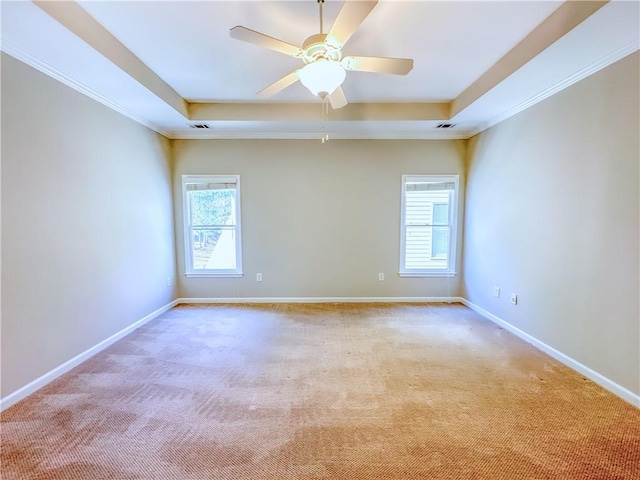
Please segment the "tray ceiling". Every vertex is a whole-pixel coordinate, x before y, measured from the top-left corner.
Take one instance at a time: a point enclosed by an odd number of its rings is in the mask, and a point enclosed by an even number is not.
[[[320,101],[298,82],[269,99],[258,99],[256,92],[302,65],[300,60],[230,38],[229,29],[239,24],[296,45],[319,30],[317,0],[283,1],[254,1],[179,2],[175,1],[2,2],[2,50],[171,138],[314,138],[327,131],[332,138],[466,138],[518,112],[632,52],[639,48],[639,5],[637,1],[587,2],[535,1],[380,1],[344,47],[344,52],[355,55],[414,58],[414,69],[404,76],[349,71],[342,87],[350,103],[340,110],[331,110],[326,121],[322,119]],[[325,30],[330,26],[344,2],[339,0],[324,1]],[[453,129],[436,129],[440,123],[455,123]],[[192,129],[193,123],[206,124],[209,129]]]

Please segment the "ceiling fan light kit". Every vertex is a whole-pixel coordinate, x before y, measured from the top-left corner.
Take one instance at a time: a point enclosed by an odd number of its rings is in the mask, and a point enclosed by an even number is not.
[[[259,96],[268,97],[276,94],[299,80],[314,95],[324,100],[328,97],[329,102],[334,109],[343,107],[348,103],[341,86],[346,77],[346,71],[356,71],[405,75],[413,68],[413,59],[348,56],[343,58],[342,51],[344,45],[377,4],[377,0],[368,1],[354,0],[346,0],[328,33],[323,34],[322,6],[325,0],[317,0],[319,5],[320,33],[312,35],[304,41],[302,48],[296,46],[242,26],[237,26],[230,29],[230,34],[232,38],[255,44],[303,60],[305,66],[283,77],[259,92]]]
[[[330,95],[342,84],[346,77],[346,72],[340,63],[330,60],[320,59],[316,61],[308,64],[298,71],[298,76],[301,82],[312,94],[323,98],[328,95]]]

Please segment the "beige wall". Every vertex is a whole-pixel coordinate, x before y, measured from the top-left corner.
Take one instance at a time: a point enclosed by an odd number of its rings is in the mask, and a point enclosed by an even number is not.
[[[165,279],[170,276],[174,285],[175,265],[172,216],[171,180],[168,140],[10,57],[2,55],[2,309],[2,397],[6,396],[171,301],[175,296],[174,287],[167,287]]]
[[[12,392],[174,299],[180,297],[429,297],[460,295],[634,392],[640,394],[639,267],[639,170],[638,57],[637,53],[491,129],[467,141],[309,141],[183,140],[171,142],[9,57],[2,56],[2,397]],[[465,278],[398,278],[401,174],[461,174],[459,223],[465,225],[464,265],[459,257],[458,268]],[[181,174],[241,174],[244,277],[231,279],[184,278],[181,179]],[[518,307],[508,304],[511,291],[519,294]],[[502,288],[501,299],[491,297],[494,285]],[[465,155],[469,182],[465,202]],[[265,281],[255,282],[255,273],[262,272]],[[379,271],[386,274],[385,282],[377,281]],[[175,286],[166,287],[167,275]]]
[[[640,393],[639,230],[639,151],[639,67],[636,53],[473,138],[469,145],[468,178],[465,230],[463,293],[469,300],[633,392]],[[491,297],[494,285],[502,287],[502,298]],[[510,292],[518,293],[518,306],[509,304]]]
[[[465,148],[465,141],[332,141],[323,145],[319,140],[289,141],[182,140],[173,142],[175,215],[180,297],[415,297],[458,296],[460,278],[398,278],[401,174],[460,174],[462,191]],[[241,174],[242,223],[244,278],[185,278],[182,226],[181,174]],[[255,282],[257,272],[263,273],[263,282]],[[379,282],[377,275],[385,272],[385,282]],[[460,197],[460,224],[464,199]]]

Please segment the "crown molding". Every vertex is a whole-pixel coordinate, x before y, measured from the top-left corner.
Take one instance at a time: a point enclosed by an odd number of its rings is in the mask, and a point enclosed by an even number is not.
[[[492,118],[470,133],[467,139],[525,110],[568,87],[622,59],[640,49],[640,37],[626,43],[584,68],[576,72],[572,75],[544,90],[525,101]]]
[[[0,50],[52,78],[142,125],[170,139],[306,139],[319,140],[325,132],[289,132],[243,131],[239,129],[231,132],[217,132],[213,131],[201,132],[183,132],[166,130],[97,92],[83,83],[65,74],[56,68],[32,55],[6,39],[1,38]],[[337,140],[371,140],[375,139],[392,140],[452,140],[469,138],[469,133],[460,131],[419,131],[408,130],[403,132],[344,132],[328,132],[330,139]]]
[[[294,140],[319,140],[328,133],[330,140],[457,140],[470,138],[471,134],[465,131],[453,132],[427,132],[421,131],[389,132],[326,132],[272,132],[250,131],[187,133],[174,131],[165,135],[168,139],[177,140],[188,140],[192,139],[205,140],[226,140],[248,139],[252,140],[263,139]]]
[[[100,103],[142,125],[168,138],[168,133],[158,126],[97,92],[86,85],[74,79],[47,63],[42,61],[14,44],[2,37],[0,45],[0,50],[18,60],[53,78],[58,81]]]
[[[321,122],[322,103],[317,98],[315,102],[292,103],[274,102],[188,102],[189,119],[193,121],[212,122],[220,121],[227,122],[240,122],[244,121],[261,122],[265,121],[282,122]],[[405,121],[438,122],[446,121],[450,118],[451,102],[369,102],[367,103],[349,103],[340,109],[331,109],[329,115],[331,122],[358,122],[363,121],[376,122],[401,122]]]
[[[32,3],[118,68],[182,116],[188,117],[187,102],[170,86],[124,45],[110,32],[75,1],[51,1],[33,0]]]
[[[461,112],[484,96],[539,55],[551,45],[559,40],[600,9],[605,6],[608,0],[583,2],[575,1],[566,1],[525,37],[454,99],[451,106],[451,113],[453,117]]]
[[[468,139],[548,98],[566,88],[633,53],[640,48],[640,36],[626,43],[579,71],[487,121],[470,131],[439,131],[407,130],[400,132],[377,131],[353,132],[328,132],[330,139],[335,140],[460,140]],[[326,132],[298,132],[243,131],[239,129],[229,132],[210,131],[204,132],[185,132],[166,130],[124,107],[34,56],[2,37],[0,45],[0,50],[77,91],[169,139],[181,140],[197,139],[288,139],[319,140]]]

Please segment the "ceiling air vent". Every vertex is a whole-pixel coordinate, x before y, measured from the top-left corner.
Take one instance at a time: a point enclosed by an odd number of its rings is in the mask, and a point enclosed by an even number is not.
[[[449,123],[441,123],[437,125],[436,128],[441,129],[449,129],[455,127],[455,124]]]
[[[189,124],[190,129],[191,128],[198,129],[208,129],[210,128],[209,125],[205,124]]]

